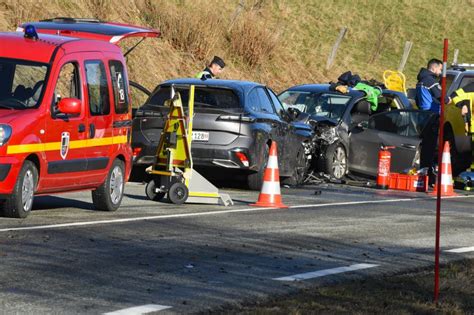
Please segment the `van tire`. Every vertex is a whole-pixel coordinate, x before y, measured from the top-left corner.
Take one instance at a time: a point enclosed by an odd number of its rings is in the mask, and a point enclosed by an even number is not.
[[[34,194],[36,190],[38,181],[38,171],[34,163],[28,160],[26,160],[23,165],[17,178],[12,194],[2,203],[3,213],[6,217],[17,218],[25,218],[28,216],[32,209]]]
[[[96,210],[105,211],[116,211],[120,206],[123,197],[124,191],[125,182],[124,171],[124,164],[120,159],[115,159],[107,175],[105,182],[95,190],[92,191],[92,198],[94,206]]]

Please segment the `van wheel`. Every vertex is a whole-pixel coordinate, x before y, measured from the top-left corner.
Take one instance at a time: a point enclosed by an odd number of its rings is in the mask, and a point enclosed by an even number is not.
[[[109,171],[106,179],[104,183],[95,190],[92,191],[92,198],[94,206],[97,210],[108,211],[116,211],[120,206],[123,197],[125,181],[124,178],[124,165],[121,160],[115,159]]]
[[[38,181],[38,171],[33,162],[27,160],[24,163],[20,171],[12,193],[4,202],[2,206],[4,215],[8,217],[17,218],[26,218],[31,211],[33,203],[34,195]]]
[[[165,195],[165,193],[163,192],[155,192],[156,186],[155,181],[153,180],[151,180],[147,183],[145,191],[148,198],[153,201],[159,201],[163,199]]]
[[[308,168],[308,163],[306,158],[305,151],[303,146],[300,146],[300,148],[295,158],[295,163],[291,177],[282,180],[282,184],[293,186],[297,186],[302,184],[305,178],[306,173]]]
[[[269,153],[269,149],[268,145],[265,145],[265,147],[263,157],[261,163],[259,163],[259,168],[257,172],[255,173],[249,174],[247,178],[247,182],[249,189],[258,191],[262,189],[263,183],[263,179],[266,166],[268,161]]]

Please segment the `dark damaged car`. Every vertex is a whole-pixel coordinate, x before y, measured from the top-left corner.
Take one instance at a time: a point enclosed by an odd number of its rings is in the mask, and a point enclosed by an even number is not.
[[[171,85],[181,94],[186,112],[190,85],[196,85],[194,109],[192,153],[194,166],[206,173],[224,175],[228,177],[234,175],[242,175],[246,178],[249,188],[257,190],[261,188],[271,140],[276,141],[278,146],[278,157],[280,176],[283,182],[294,185],[302,182],[309,165],[312,128],[306,124],[294,121],[284,108],[272,90],[258,83],[232,80],[219,80],[177,79],[164,82],[156,87],[144,105],[134,112],[132,146],[134,153],[134,165],[132,173],[132,181],[147,181],[145,169],[153,163],[157,147],[169,108],[164,106],[164,101],[170,98]]]
[[[315,155],[315,167],[335,179],[340,179],[350,172],[355,174],[373,177],[377,175],[378,153],[382,146],[393,146],[392,153],[392,171],[400,172],[407,168],[414,166],[428,166],[436,140],[436,127],[437,115],[429,112],[420,111],[411,109],[411,104],[404,94],[395,91],[383,90],[379,97],[377,110],[373,111],[364,92],[353,89],[344,94],[331,89],[329,84],[307,84],[293,87],[281,93],[279,97],[285,107],[296,116],[299,120],[312,126],[315,131],[314,145]]]

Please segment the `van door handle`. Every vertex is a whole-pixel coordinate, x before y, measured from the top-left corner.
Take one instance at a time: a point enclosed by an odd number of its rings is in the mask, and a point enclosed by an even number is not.
[[[94,124],[90,124],[89,129],[89,135],[90,133],[89,137],[91,138],[94,138],[95,136],[95,126]]]
[[[85,132],[86,129],[84,124],[79,124],[78,128],[78,132],[81,133]]]
[[[416,146],[415,145],[407,144],[401,144],[402,147],[410,149],[416,149]]]

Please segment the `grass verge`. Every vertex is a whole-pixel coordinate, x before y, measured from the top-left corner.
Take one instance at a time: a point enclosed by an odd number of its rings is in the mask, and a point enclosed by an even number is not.
[[[433,293],[433,268],[425,269],[416,272],[391,276],[373,277],[329,286],[308,288],[294,294],[272,298],[268,300],[250,304],[245,304],[236,308],[218,310],[210,313],[243,314],[379,314],[474,314],[474,260],[462,260],[443,266],[440,273],[440,297],[438,305],[432,303]]]

